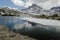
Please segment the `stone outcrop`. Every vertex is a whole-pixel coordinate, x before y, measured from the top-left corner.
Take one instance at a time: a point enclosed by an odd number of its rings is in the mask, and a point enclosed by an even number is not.
[[[12,32],[11,30],[10,32],[8,28],[4,26],[0,26],[0,40],[37,40],[35,39],[27,37],[29,36],[24,36],[20,34]]]

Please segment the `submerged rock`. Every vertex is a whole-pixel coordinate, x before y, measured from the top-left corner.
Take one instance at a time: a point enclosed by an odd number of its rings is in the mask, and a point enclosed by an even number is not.
[[[0,40],[37,40],[35,39],[27,37],[29,36],[24,36],[20,34],[15,33],[11,31],[10,32],[8,28],[4,26],[0,26]]]

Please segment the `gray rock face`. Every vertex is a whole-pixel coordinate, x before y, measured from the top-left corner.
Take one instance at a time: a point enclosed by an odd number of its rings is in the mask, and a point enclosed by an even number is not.
[[[28,8],[21,10],[26,13],[34,15],[32,14],[41,14],[41,11],[44,9],[39,6],[35,4],[33,4],[33,5],[28,7]]]
[[[37,40],[35,39],[27,37],[29,36],[25,36],[12,32],[13,31],[9,31],[9,29],[3,26],[0,26],[0,40]]]

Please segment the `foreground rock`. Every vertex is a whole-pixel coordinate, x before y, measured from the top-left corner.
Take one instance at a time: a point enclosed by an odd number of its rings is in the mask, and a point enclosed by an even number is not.
[[[25,36],[12,32],[13,31],[9,31],[9,29],[3,26],[0,26],[0,40],[37,40],[35,39],[27,37],[29,36]]]

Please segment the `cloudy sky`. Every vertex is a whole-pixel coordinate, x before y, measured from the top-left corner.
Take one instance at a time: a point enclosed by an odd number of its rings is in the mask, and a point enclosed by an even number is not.
[[[35,4],[45,9],[50,9],[52,7],[56,6],[60,6],[60,0],[0,0],[0,7],[7,6],[12,8],[21,9],[26,8],[32,5],[33,4]]]

